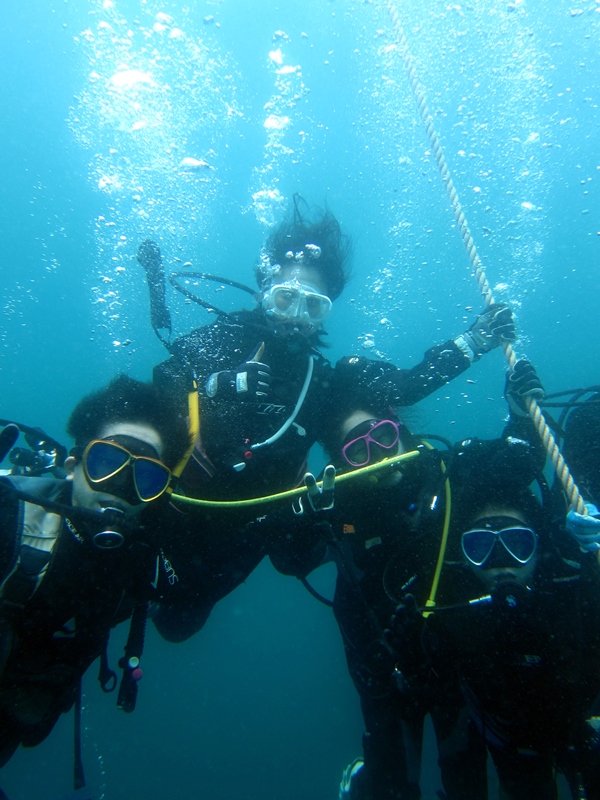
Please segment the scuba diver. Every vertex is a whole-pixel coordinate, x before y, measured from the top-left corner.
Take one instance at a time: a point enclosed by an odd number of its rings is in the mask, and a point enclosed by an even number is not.
[[[471,720],[491,754],[500,782],[500,796],[507,800],[558,799],[556,772],[564,774],[574,799],[600,798],[600,740],[598,733],[600,678],[600,573],[596,559],[586,558],[553,520],[552,494],[540,473],[545,455],[525,414],[527,396],[542,397],[542,388],[531,366],[521,360],[508,376],[506,390],[512,418],[502,440],[491,442],[464,441],[447,459],[452,511],[439,585],[431,603],[434,567],[441,557],[424,537],[413,552],[403,550],[387,564],[383,579],[387,593],[393,597],[404,594],[392,618],[386,641],[392,646],[397,687],[411,696],[428,697],[455,671]],[[340,797],[363,797],[361,779],[368,778],[368,752],[365,745],[364,765],[350,765]],[[446,795],[444,743],[438,736],[441,769]],[[542,503],[529,487],[532,476],[538,481]],[[515,436],[531,441],[529,452]],[[437,733],[436,714],[431,714]]]
[[[390,641],[386,632],[395,609],[410,593],[414,605],[435,610],[437,605],[452,602],[449,567],[457,557],[447,541],[453,520],[454,493],[463,481],[475,482],[467,467],[477,456],[486,473],[515,485],[527,486],[543,467],[545,455],[532,422],[523,410],[527,397],[539,397],[543,391],[532,365],[522,360],[508,376],[506,394],[511,408],[518,407],[498,441],[466,440],[454,446],[446,442],[447,451],[434,448],[423,440],[440,438],[415,436],[389,408],[354,411],[329,437],[327,451],[334,465],[345,473],[379,463],[381,470],[336,486],[335,509],[331,502],[312,508],[285,525],[283,520],[264,520],[262,524],[285,527],[288,543],[270,551],[271,562],[279,571],[303,579],[320,564],[334,560],[338,573],[332,607],[341,632],[349,671],[358,692],[365,724],[363,755],[346,769],[339,796],[351,800],[411,800],[420,798],[421,752],[425,716],[431,715],[438,744],[439,762],[445,796],[451,800],[484,800],[487,796],[486,747],[468,712],[452,662],[432,661],[420,646],[421,614],[416,614],[418,632],[414,639],[415,619],[408,618],[407,631]],[[419,457],[385,466],[385,459],[417,451]],[[477,593],[473,579],[469,581],[473,598]]]
[[[104,388],[82,399],[72,411],[66,430],[76,443],[64,463],[65,479],[5,474],[0,482],[0,766],[5,765],[19,745],[35,747],[49,735],[61,714],[76,706],[75,790],[85,786],[79,748],[80,680],[94,659],[101,657],[99,680],[105,692],[116,688],[117,677],[107,664],[106,649],[111,628],[131,617],[130,632],[121,665],[123,672],[117,703],[125,712],[134,710],[147,609],[157,568],[166,567],[160,553],[159,526],[148,525],[148,509],[158,510],[167,495],[173,473],[191,451],[191,437],[185,420],[170,401],[157,387],[121,375]],[[20,430],[10,424],[0,432],[0,462],[15,443]]]
[[[202,428],[189,464],[178,485],[180,493],[207,499],[235,500],[273,494],[299,485],[306,470],[307,457],[314,443],[326,440],[327,431],[355,407],[412,405],[431,394],[500,344],[517,338],[510,308],[501,304],[488,307],[465,333],[427,351],[422,362],[410,370],[356,356],[344,358],[334,368],[323,355],[324,324],[349,277],[350,243],[331,211],[311,213],[299,195],[294,196],[293,214],[270,235],[256,269],[258,293],[246,288],[259,301],[255,310],[225,313],[185,289],[186,296],[215,311],[216,321],[170,342],[162,332],[170,333],[170,316],[164,305],[164,272],[159,248],[151,241],[142,242],[137,256],[148,277],[153,325],[172,356],[154,369],[154,382],[171,393],[185,397],[178,387],[187,382],[190,372],[198,383]],[[191,511],[181,503],[180,533],[169,546],[167,555],[180,580],[164,588],[162,604],[153,621],[164,638],[179,642],[201,629],[215,603],[243,582],[268,552],[271,543],[255,534],[249,523],[254,516],[245,510]],[[175,273],[171,281],[181,290],[177,279],[186,273]],[[190,535],[194,535],[194,552],[190,554]]]
[[[600,798],[600,741],[597,722],[600,675],[600,574],[597,563],[581,559],[573,542],[553,524],[548,513],[529,489],[515,490],[514,484],[497,482],[487,472],[491,486],[475,494],[464,481],[457,494],[453,549],[459,549],[463,557],[448,565],[448,579],[456,587],[447,604],[428,617],[413,621],[423,649],[434,664],[455,664],[469,711],[491,754],[500,782],[500,796],[509,800],[558,800],[557,771],[565,776],[574,800]],[[408,630],[406,617],[416,613],[406,607],[398,609],[392,627]],[[473,464],[475,469],[486,469],[486,463]]]

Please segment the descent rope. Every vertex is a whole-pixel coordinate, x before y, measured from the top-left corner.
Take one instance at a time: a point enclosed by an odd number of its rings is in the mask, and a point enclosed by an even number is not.
[[[480,290],[486,305],[490,305],[495,302],[490,286],[487,280],[484,267],[480,259],[446,161],[427,103],[424,89],[418,78],[394,0],[385,0],[396,35],[398,47],[427,135],[454,213],[457,224]],[[533,421],[552,462],[555,473],[561,482],[572,509],[584,515],[585,509],[583,499],[548,425],[535,399],[530,397],[527,404],[529,414]],[[509,343],[504,343],[502,347],[507,362],[512,369],[517,360],[514,350]]]

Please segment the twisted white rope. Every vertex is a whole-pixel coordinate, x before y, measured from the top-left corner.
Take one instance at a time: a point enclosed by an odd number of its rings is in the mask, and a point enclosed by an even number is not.
[[[464,244],[485,304],[489,306],[495,302],[490,286],[487,280],[484,267],[480,259],[455,187],[430,113],[428,109],[424,89],[418,78],[395,4],[394,0],[385,0],[397,38],[398,47],[424,126],[456,219],[461,237]],[[531,397],[528,401],[528,412],[532,418],[553,465],[556,474],[562,484],[572,509],[581,514],[585,513],[584,502],[552,433],[535,399]],[[514,350],[508,342],[502,345],[507,364],[513,368],[517,360]]]

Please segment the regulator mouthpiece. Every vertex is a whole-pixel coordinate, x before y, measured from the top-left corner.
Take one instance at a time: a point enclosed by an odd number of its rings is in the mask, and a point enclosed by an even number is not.
[[[115,515],[124,516],[123,512],[119,509],[111,507],[106,507],[102,513],[110,512],[111,520],[104,529],[96,533],[92,538],[94,545],[101,550],[115,550],[121,547],[125,543],[125,538],[119,529],[118,520],[115,520]]]

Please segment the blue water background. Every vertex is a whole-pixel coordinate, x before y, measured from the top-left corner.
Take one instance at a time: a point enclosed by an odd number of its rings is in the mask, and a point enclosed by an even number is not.
[[[252,284],[252,268],[264,239],[297,190],[312,203],[328,204],[354,241],[354,277],[328,322],[332,360],[350,352],[384,358],[404,367],[417,364],[426,348],[464,331],[482,304],[400,60],[393,27],[383,3],[346,0],[287,2],[237,0],[179,3],[30,0],[4,7],[0,66],[2,70],[0,300],[0,415],[42,427],[62,440],[67,414],[80,397],[122,370],[144,380],[165,352],[150,329],[145,279],[134,258],[138,243],[149,234],[161,243],[167,267],[206,270]],[[517,349],[534,361],[549,391],[600,383],[598,320],[600,224],[600,46],[600,6],[593,0],[447,3],[410,0],[401,3],[401,19],[450,169],[494,293],[514,307],[522,337]],[[304,799],[335,798],[341,770],[360,750],[361,724],[357,698],[347,676],[339,634],[328,610],[264,563],[243,587],[219,604],[203,632],[184,645],[168,646],[149,630],[138,709],[129,717],[116,710],[113,697],[100,694],[93,667],[85,679],[84,754],[89,783],[107,798]],[[504,419],[502,354],[495,352],[411,413],[412,427],[453,438],[498,435]],[[71,719],[69,714],[41,747],[16,754],[0,781],[12,800],[54,797],[70,788]],[[180,334],[207,320],[203,311],[170,294],[174,325]],[[205,159],[211,166],[189,173],[178,167],[183,158]],[[111,660],[116,663],[127,631],[119,629],[111,639]],[[235,309],[239,295],[208,292],[208,296]],[[431,756],[425,767],[428,797],[437,778]],[[329,591],[332,575],[316,579]]]

